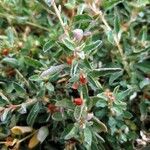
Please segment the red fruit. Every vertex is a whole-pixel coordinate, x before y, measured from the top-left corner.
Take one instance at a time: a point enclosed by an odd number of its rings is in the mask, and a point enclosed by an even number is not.
[[[3,49],[2,54],[3,56],[7,56],[9,53],[9,49]]]
[[[59,112],[59,108],[53,104],[49,104],[48,107],[48,112],[54,113],[55,112]]]
[[[72,89],[73,89],[77,90],[79,86],[79,84],[80,83],[76,82],[72,85]]]
[[[75,105],[79,106],[83,104],[83,99],[79,98],[75,98],[73,102],[74,102]]]
[[[88,82],[86,77],[82,74],[80,74],[79,78],[80,84],[84,84],[83,85],[87,84],[87,82]]]
[[[69,56],[71,57],[67,57],[66,60],[66,61],[68,65],[72,65],[72,64],[74,57],[75,56]]]
[[[12,77],[16,75],[16,73],[15,69],[11,68],[6,68],[5,72],[8,77]]]

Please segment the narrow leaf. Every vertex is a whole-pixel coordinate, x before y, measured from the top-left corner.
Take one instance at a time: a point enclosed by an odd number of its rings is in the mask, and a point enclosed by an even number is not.
[[[37,135],[37,139],[42,143],[46,138],[49,134],[49,132],[48,127],[44,126],[40,128]]]
[[[27,117],[27,124],[31,126],[33,126],[34,123],[36,118],[37,118],[38,115],[41,109],[41,103],[39,102],[37,102],[32,108],[29,113]]]

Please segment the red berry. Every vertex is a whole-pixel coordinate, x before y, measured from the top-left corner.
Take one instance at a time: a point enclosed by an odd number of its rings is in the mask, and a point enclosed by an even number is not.
[[[76,82],[72,85],[72,89],[73,89],[77,90],[79,86],[79,84],[80,83]]]
[[[66,60],[66,61],[68,65],[72,65],[72,64],[74,57],[75,56],[69,56],[71,57],[67,57]]]
[[[82,74],[81,73],[79,77],[80,83],[80,84],[84,84],[83,85],[87,84],[87,82],[88,82],[86,77]]]
[[[79,106],[83,104],[83,99],[79,98],[75,98],[73,102],[74,102],[75,105]]]
[[[55,112],[59,112],[59,108],[53,104],[49,104],[48,107],[48,112],[54,113]]]
[[[9,49],[3,49],[2,54],[3,56],[7,56],[9,53]]]
[[[16,73],[15,69],[11,68],[6,68],[5,72],[8,77],[12,77],[16,75]]]

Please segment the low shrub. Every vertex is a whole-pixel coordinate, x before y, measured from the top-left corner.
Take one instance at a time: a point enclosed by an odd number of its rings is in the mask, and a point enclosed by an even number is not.
[[[88,0],[32,0],[1,0],[0,5],[0,87],[0,145],[2,150],[12,149],[15,150],[34,149],[38,150],[43,149],[47,150],[51,149],[56,150],[97,150],[112,149],[117,150],[124,149],[128,150],[146,148],[150,142],[149,133],[150,84],[150,65],[149,60],[150,42],[150,37],[148,33],[150,32],[150,4],[149,0],[94,0],[96,1]]]

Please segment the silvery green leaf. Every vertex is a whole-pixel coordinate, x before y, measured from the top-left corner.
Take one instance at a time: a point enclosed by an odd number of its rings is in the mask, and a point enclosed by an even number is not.
[[[55,106],[66,108],[73,109],[74,107],[74,106],[71,100],[69,99],[62,99],[64,100],[57,101],[55,104]]]
[[[2,99],[6,101],[6,103],[10,103],[8,98],[0,91],[0,95]],[[0,98],[0,100],[1,100],[1,99]]]
[[[54,45],[56,43],[52,40],[49,40],[49,41],[45,43],[43,47],[43,51],[45,52],[49,51]]]
[[[79,51],[81,52],[77,52],[77,54],[81,59],[85,59],[85,55],[84,51]]]
[[[85,45],[85,47],[83,49],[84,52],[90,52],[98,48],[102,43],[102,41],[101,40],[97,40],[97,41],[91,43],[87,45]]]
[[[13,46],[15,40],[14,37],[15,39],[14,35],[14,31],[12,27],[8,27],[7,31],[6,29],[6,35],[7,33],[8,40],[11,46]]]
[[[78,131],[78,127],[76,126],[75,125],[65,137],[66,140],[70,139],[74,137]]]
[[[44,77],[54,74],[54,73],[62,71],[66,66],[67,65],[61,64],[63,65],[52,66],[48,69],[42,72],[40,76],[43,77]]]
[[[27,117],[27,121],[26,119],[28,125],[33,126],[34,123],[38,115],[41,110],[42,104],[39,102],[37,102],[31,109]]]
[[[11,109],[9,108],[5,108],[4,112],[3,113],[0,118],[1,118],[1,120],[3,123],[6,119]]]
[[[40,128],[37,135],[37,139],[42,143],[46,138],[49,134],[49,132],[48,127],[44,126]]]
[[[20,114],[24,114],[27,113],[26,105],[27,104],[23,103],[22,102],[21,107],[18,111]]]
[[[90,129],[89,128],[85,128],[84,131],[84,140],[86,143],[86,145],[87,143],[90,147],[92,143],[92,133]]]
[[[53,0],[44,0],[46,4],[50,7],[52,4]]]
[[[56,112],[52,114],[52,119],[56,121],[61,121],[65,120],[65,117],[63,113],[59,112]]]
[[[110,30],[106,32],[107,37],[108,41],[112,44],[114,44],[114,38],[112,30]]]
[[[137,94],[137,92],[134,92],[130,97],[129,99],[132,100],[135,98],[136,98]]]
[[[3,59],[2,58],[2,62],[3,62],[13,67],[18,67],[18,60],[14,58],[6,57]]]
[[[75,110],[74,111],[74,117],[77,121],[78,120],[80,119],[82,114],[82,110],[83,108],[79,106],[76,106]]]
[[[145,79],[141,81],[139,85],[142,90],[145,86],[150,85],[150,79],[149,78],[145,78]]]

